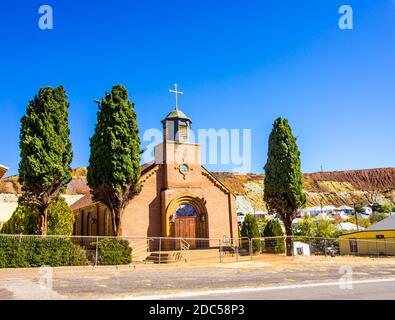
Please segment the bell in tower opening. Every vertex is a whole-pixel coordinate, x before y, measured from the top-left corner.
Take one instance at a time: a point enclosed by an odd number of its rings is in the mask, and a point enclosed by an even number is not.
[[[177,108],[168,114],[168,116],[162,121],[163,127],[164,137],[164,141],[168,141],[168,140],[172,141],[181,142],[189,142],[189,136],[190,136],[189,132],[191,128],[192,122],[182,111]]]

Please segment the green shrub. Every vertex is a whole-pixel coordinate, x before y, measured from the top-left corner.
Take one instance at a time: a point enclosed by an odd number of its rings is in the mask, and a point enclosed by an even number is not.
[[[280,224],[278,220],[272,219],[274,220],[269,220],[265,227],[263,234],[264,237],[278,237],[280,238],[269,239],[265,239],[264,245],[265,247],[265,252],[274,253],[284,253],[285,251],[284,238],[283,239],[284,234]]]
[[[257,222],[255,217],[250,214],[247,214],[243,223],[240,231],[241,237],[247,237],[251,239],[254,238],[260,238],[261,236]],[[253,252],[257,252],[261,250],[261,244],[260,240],[254,240],[252,243],[252,248]],[[243,246],[247,249],[249,250],[249,248],[247,248],[248,244],[249,243],[243,242]]]
[[[0,268],[14,268],[48,266],[67,266],[88,265],[88,260],[85,251],[80,247],[72,243],[72,241],[64,238],[44,237],[32,237],[16,236],[12,237],[4,236],[0,236]]]
[[[315,221],[310,217],[309,216],[305,216],[302,220],[300,220],[298,224],[294,229],[293,231],[295,236],[308,237],[315,237],[317,228]]]
[[[17,208],[9,220],[4,225],[1,230],[1,233],[6,234],[23,234],[27,235],[38,234],[39,230],[39,220],[40,214],[38,209],[31,205],[19,203]],[[75,218],[69,206],[63,197],[59,197],[58,200],[50,204],[48,208],[47,235],[65,235],[67,236],[72,235]]]
[[[374,207],[376,207],[376,211],[380,213],[388,213],[388,214],[392,212],[393,208],[391,205],[385,204],[378,204]]]
[[[334,223],[331,221],[327,219],[320,218],[316,220],[316,227],[314,236],[316,237],[323,238],[336,238],[342,234],[338,231]]]
[[[131,257],[132,250],[129,245],[129,241],[125,240],[109,238],[110,239],[103,239],[98,242],[98,265],[117,265],[128,264],[132,262],[132,255]],[[91,246],[95,248],[97,243],[92,243]]]

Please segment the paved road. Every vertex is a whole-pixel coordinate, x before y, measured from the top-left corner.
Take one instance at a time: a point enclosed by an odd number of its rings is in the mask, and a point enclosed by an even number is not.
[[[187,300],[395,300],[395,278],[391,279],[370,280],[360,283],[358,281],[350,284],[353,288],[341,288],[338,283],[319,283],[304,285],[299,285],[262,288],[256,288],[224,290],[217,293],[208,291],[204,294],[180,293],[176,295],[168,295],[145,297],[150,298],[176,300],[184,299]]]
[[[191,265],[146,265],[142,264],[129,267],[70,267],[54,268],[50,271],[54,274],[40,273],[39,269],[3,269],[0,273],[0,299],[129,299],[144,296],[150,296],[188,292],[204,292],[217,290],[217,294],[211,295],[200,294],[201,298],[214,299],[222,298],[227,299],[275,299],[280,298],[301,299],[321,298],[322,294],[326,298],[340,298],[345,295],[357,296],[362,300],[364,294],[369,297],[391,299],[395,298],[391,293],[391,285],[395,289],[395,282],[355,284],[354,294],[351,290],[339,290],[338,283],[349,267],[354,281],[382,279],[395,279],[395,259],[326,259],[296,261],[292,260],[262,262],[250,262],[189,266]],[[288,287],[288,289],[261,289],[265,287],[289,286],[302,285],[307,287]],[[322,283],[337,282],[332,286],[314,287],[311,283]],[[363,292],[374,286],[374,292]],[[192,298],[187,296],[179,298]],[[227,290],[225,294],[222,290]]]

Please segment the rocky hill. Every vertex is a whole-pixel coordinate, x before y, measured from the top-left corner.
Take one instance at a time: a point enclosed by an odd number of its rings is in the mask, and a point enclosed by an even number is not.
[[[310,173],[304,174],[304,192],[306,193],[308,200],[307,206],[326,205],[330,205],[339,206],[345,204],[351,206],[356,203],[377,203],[395,205],[395,168],[383,168],[379,169],[375,169],[344,171]],[[264,175],[253,174],[215,173],[216,177],[237,195],[243,197],[252,205],[255,210],[266,210],[265,205],[262,199]]]
[[[332,205],[339,206],[343,204],[352,206],[355,203],[370,203],[375,202],[395,205],[395,168],[383,168],[376,169],[345,171],[310,173],[304,174],[304,180],[305,192],[308,198],[307,206],[324,205]],[[236,195],[238,196],[238,205],[251,207],[256,210],[266,211],[265,204],[262,198],[263,194],[263,183],[264,175],[260,174],[239,174],[223,172],[213,174]],[[73,170],[73,180],[68,184],[67,193],[71,195],[88,193],[89,189],[86,182],[86,168],[78,168]],[[0,193],[17,194],[21,192],[21,188],[18,182],[16,176],[0,179]]]
[[[68,184],[66,193],[70,195],[85,194],[89,192],[89,188],[87,184],[86,178],[87,170],[86,168],[77,168],[72,170],[72,181]],[[0,194],[21,194],[21,186],[18,182],[18,176],[12,176],[0,179]]]

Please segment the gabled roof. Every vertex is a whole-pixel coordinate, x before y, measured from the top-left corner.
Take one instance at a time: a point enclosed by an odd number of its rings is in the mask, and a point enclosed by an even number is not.
[[[371,226],[365,229],[367,231],[380,231],[391,230],[395,230],[395,215],[393,215],[379,222],[374,224]]]
[[[214,183],[215,181],[216,186],[218,186],[221,190],[226,191],[226,193],[232,194],[235,198],[237,196],[223,183],[213,174],[203,166],[201,166],[202,168],[202,173],[211,178]]]
[[[71,210],[76,210],[85,207],[89,206],[95,203],[93,200],[91,193],[87,193],[80,199],[74,203],[70,206]],[[147,163],[146,163],[141,166],[141,176],[145,175],[147,173],[157,166],[159,165],[152,161]]]
[[[85,207],[86,207],[94,203],[92,197],[93,196],[89,193],[87,193],[81,198],[70,206],[70,209],[73,210],[79,209]]]
[[[92,196],[89,192],[80,199],[74,203],[70,206],[71,210],[75,210],[89,206],[95,203],[95,200],[94,202]],[[230,190],[210,172],[205,168],[202,165],[202,174],[205,175],[210,178],[211,181],[218,187],[223,191],[232,195],[235,197],[235,196],[231,190]],[[141,166],[141,177],[151,172],[154,172],[151,170],[160,165],[152,161]]]

